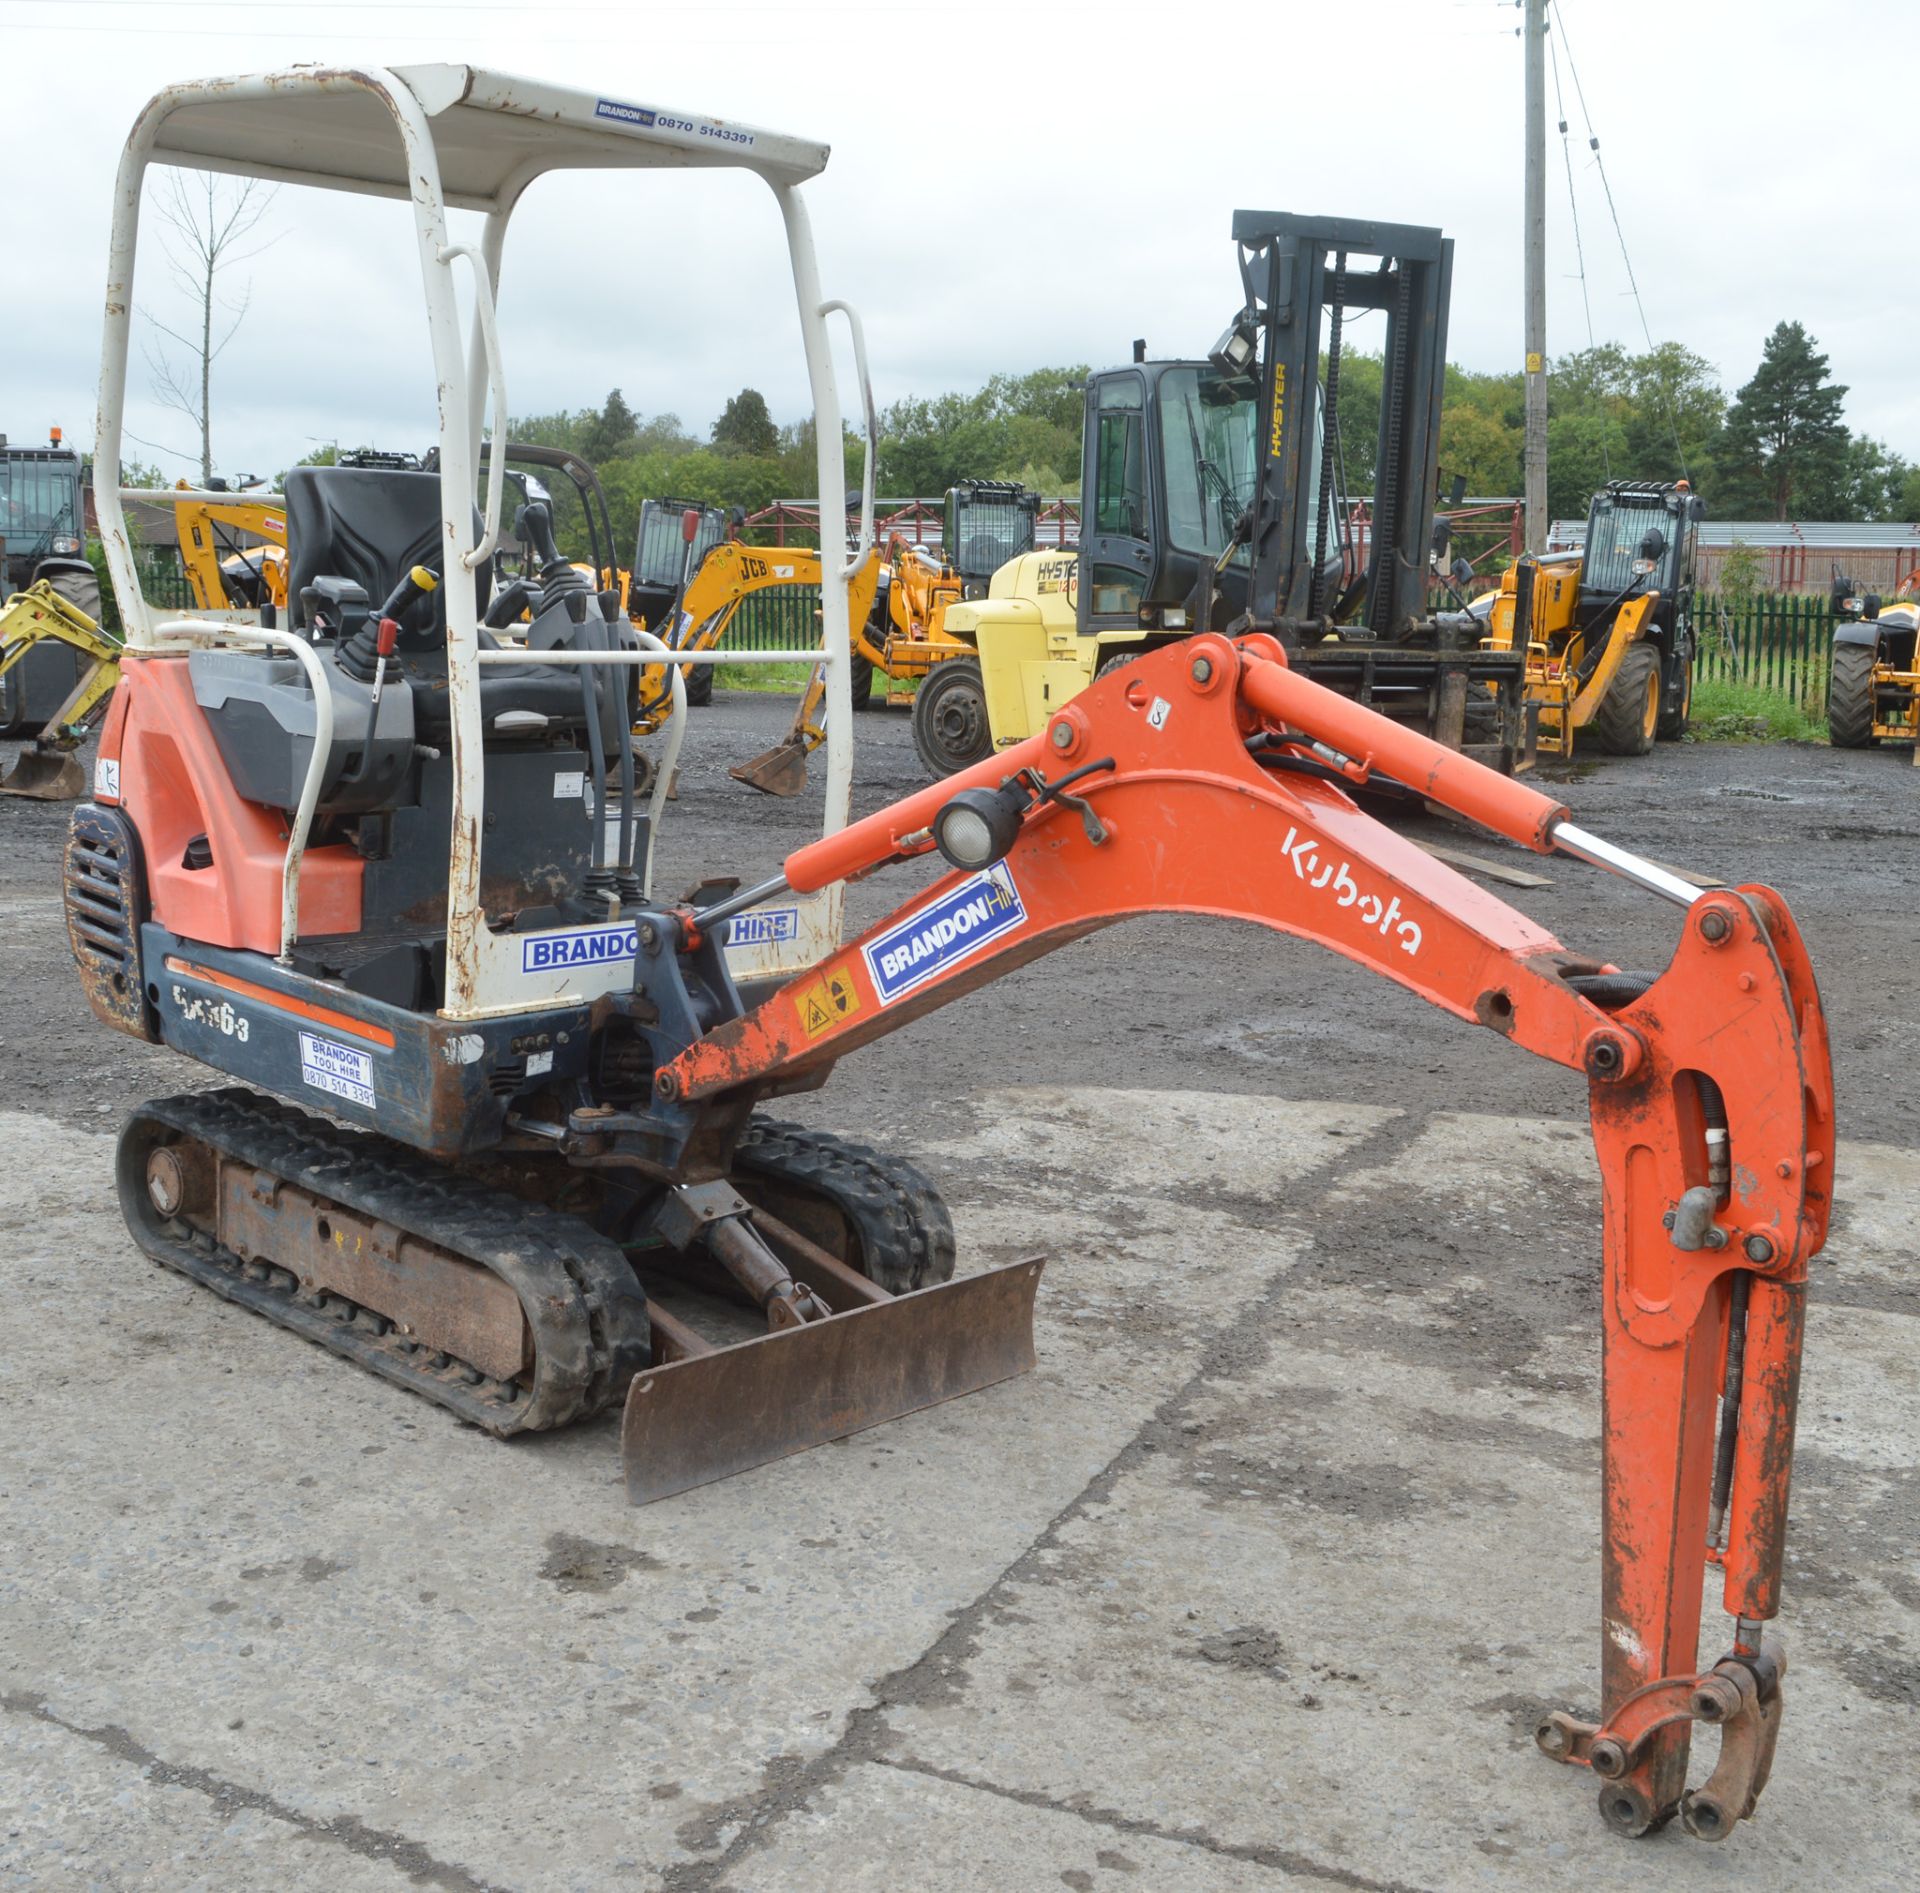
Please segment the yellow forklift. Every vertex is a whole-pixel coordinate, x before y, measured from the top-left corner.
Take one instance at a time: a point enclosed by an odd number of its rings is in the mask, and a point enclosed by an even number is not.
[[[913,734],[922,765],[937,779],[1025,740],[1104,672],[1207,629],[1276,636],[1294,667],[1320,685],[1508,774],[1522,761],[1524,663],[1516,653],[1485,648],[1477,625],[1427,609],[1439,475],[1437,457],[1453,245],[1435,228],[1242,210],[1233,215],[1244,302],[1205,360],[1153,360],[1139,341],[1131,364],[1094,373],[1086,385],[1079,549],[1032,550],[999,570],[985,600],[950,607],[943,628],[973,651],[937,666],[916,695]],[[1348,497],[1338,430],[1326,430],[1324,413],[1337,413],[1345,323],[1373,312],[1382,315],[1383,395],[1370,523],[1362,542]]]

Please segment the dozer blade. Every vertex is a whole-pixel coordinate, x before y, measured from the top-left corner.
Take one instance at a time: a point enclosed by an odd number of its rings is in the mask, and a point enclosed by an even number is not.
[[[1035,1365],[1032,1312],[1043,1263],[1038,1258],[1008,1265],[638,1373],[629,1386],[622,1431],[622,1451],[629,1499],[645,1504],[869,1428],[1027,1372]]]
[[[0,792],[28,798],[54,801],[79,799],[86,790],[86,777],[76,758],[69,752],[33,747],[21,751],[12,771],[0,783]]]
[[[733,778],[767,794],[782,798],[791,798],[803,792],[807,782],[807,750],[803,741],[788,738],[754,758],[730,768],[729,773]]]

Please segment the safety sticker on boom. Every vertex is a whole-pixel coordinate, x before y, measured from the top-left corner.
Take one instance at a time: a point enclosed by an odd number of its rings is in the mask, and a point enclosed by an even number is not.
[[[861,1010],[860,995],[849,972],[841,970],[824,975],[800,993],[796,1002],[803,1028],[809,1039],[816,1038]]]
[[[980,951],[989,942],[1025,922],[1027,914],[1009,869],[1002,862],[969,879],[921,911],[863,945],[862,952],[881,1003],[886,1005]]]

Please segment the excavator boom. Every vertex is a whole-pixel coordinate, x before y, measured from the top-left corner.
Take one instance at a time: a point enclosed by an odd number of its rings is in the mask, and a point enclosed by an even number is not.
[[[1602,1775],[1601,1813],[1616,1830],[1639,1834],[1680,1810],[1693,1832],[1717,1840],[1751,1809],[1770,1760],[1783,1661],[1761,1629],[1778,1608],[1808,1262],[1826,1238],[1833,1145],[1832,1081],[1823,1018],[1805,950],[1782,899],[1765,887],[1703,891],[1573,826],[1564,806],[1300,676],[1272,638],[1203,636],[1152,654],[1074,699],[1029,741],[789,855],[781,880],[690,918],[697,930],[783,888],[805,891],[941,847],[956,871],[745,1016],[700,1038],[657,1074],[660,1098],[716,1107],[820,1077],[841,1056],[1067,942],[1134,914],[1167,910],[1241,918],[1326,945],[1447,1011],[1585,1076],[1603,1185],[1604,1481],[1602,1723],[1549,1717],[1537,1737],[1546,1752]],[[1558,850],[1610,867],[1687,909],[1672,961],[1659,976],[1635,975],[1578,952],[1365,813],[1347,789],[1389,781],[1540,852]],[[1699,1598],[1707,1563],[1721,1567],[1733,1642],[1720,1665],[1698,1670]],[[1723,1725],[1723,1764],[1703,1790],[1685,1794],[1691,1721]]]

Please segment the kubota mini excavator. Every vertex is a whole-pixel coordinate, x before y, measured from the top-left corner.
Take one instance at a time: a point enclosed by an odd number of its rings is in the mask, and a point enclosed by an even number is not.
[[[423,271],[441,370],[441,472],[301,469],[287,481],[292,629],[148,621],[109,493],[101,520],[130,644],[65,866],[68,931],[85,992],[103,1022],[180,1050],[239,1082],[143,1105],[121,1134],[117,1183],[133,1238],[156,1260],[498,1435],[554,1426],[621,1402],[628,1491],[652,1499],[988,1384],[1029,1367],[1037,1261],[955,1278],[951,1222],[924,1176],[868,1147],[759,1116],[767,1101],[821,1085],[842,1057],[1067,942],[1140,912],[1232,916],[1316,942],[1585,1079],[1602,1178],[1603,1503],[1601,1720],[1547,1717],[1539,1746],[1598,1775],[1606,1823],[1637,1835],[1672,1817],[1714,1840],[1751,1812],[1769,1769],[1783,1701],[1783,1656],[1765,1629],[1778,1607],[1808,1263],[1827,1231],[1834,1131],[1827,1040],[1808,958],[1784,901],[1763,886],[1705,891],[1573,824],[1566,807],[1310,680],[1273,636],[1198,633],[1080,691],[1010,750],[792,852],[777,877],[652,899],[626,771],[612,857],[594,788],[627,752],[627,678],[655,653],[527,510],[541,569],[524,646],[482,638],[501,486],[476,519],[472,433],[445,261]],[[604,119],[593,96],[459,67],[394,72],[317,69],[164,92],[137,127],[116,199],[115,268],[132,270],[131,217],[147,152],[302,165],[305,181],[411,183],[421,255],[447,258],[432,123],[450,112],[461,201],[488,209],[487,256],[535,163],[747,162],[671,128],[691,123],[746,141],[755,168],[786,192],[820,165],[809,147],[713,119]],[[1558,940],[1363,811],[1350,790],[1397,785],[1529,848],[1591,862],[1683,910],[1669,965],[1635,975]],[[798,898],[938,852],[950,870],[853,941],[749,1005],[727,967],[729,931]],[[762,1311],[765,1336],[725,1348],[642,1285],[691,1276]],[[131,296],[109,276],[100,452],[116,455]],[[1698,1665],[1702,1579],[1714,1562],[1734,1624],[1726,1655]],[[475,270],[495,413],[504,413],[488,269]],[[1687,1791],[1692,1724],[1722,1731],[1712,1778]],[[844,664],[848,626],[827,586],[827,664]],[[830,380],[820,437],[839,451]]]

